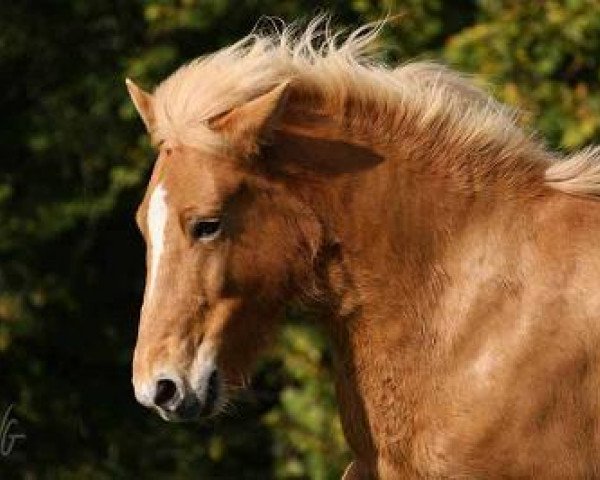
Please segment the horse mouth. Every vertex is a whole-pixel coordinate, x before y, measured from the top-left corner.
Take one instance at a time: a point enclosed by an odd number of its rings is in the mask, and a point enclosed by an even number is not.
[[[220,381],[218,371],[215,369],[211,374],[209,378],[205,402],[200,412],[200,417],[208,417],[212,416],[215,412],[219,397],[220,397]]]

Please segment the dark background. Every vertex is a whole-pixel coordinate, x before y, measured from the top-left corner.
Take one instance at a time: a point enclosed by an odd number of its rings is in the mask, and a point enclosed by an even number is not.
[[[405,61],[411,58],[435,58],[474,75],[475,81],[489,84],[497,97],[523,109],[523,124],[540,130],[552,147],[569,150],[600,140],[600,5],[598,1],[438,0],[379,1],[369,0],[314,2],[295,0],[119,0],[17,0],[0,2],[0,402],[0,416],[13,403],[17,429],[27,435],[8,456],[0,456],[0,478],[49,479],[192,479],[338,479],[349,457],[341,434],[330,377],[326,342],[302,319],[293,319],[283,328],[279,341],[260,364],[251,388],[217,422],[189,425],[167,424],[135,403],[130,382],[130,363],[143,285],[144,247],[132,221],[153,161],[152,151],[126,94],[124,79],[128,75],[149,89],[185,61],[228,44],[249,32],[262,15],[274,15],[290,21],[328,9],[338,25],[356,26],[389,13],[401,15],[386,28],[381,43],[386,61]]]

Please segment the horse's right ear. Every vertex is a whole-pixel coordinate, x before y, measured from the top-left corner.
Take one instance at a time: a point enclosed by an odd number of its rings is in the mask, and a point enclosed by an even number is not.
[[[154,124],[154,114],[153,99],[152,95],[148,93],[136,85],[134,82],[127,78],[125,82],[132,101],[147,129],[150,133]]]
[[[285,108],[290,88],[290,82],[288,81],[273,88],[269,91],[251,100],[246,103],[210,120],[209,124],[212,129],[218,131],[226,131],[239,147],[248,152],[255,152],[260,143],[268,142]]]

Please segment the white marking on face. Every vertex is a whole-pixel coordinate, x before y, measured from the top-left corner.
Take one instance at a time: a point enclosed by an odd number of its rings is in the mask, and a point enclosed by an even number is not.
[[[209,340],[205,340],[200,346],[197,351],[196,356],[192,365],[190,375],[190,380],[191,386],[198,396],[201,401],[205,402],[207,397],[209,380],[211,375],[216,367],[216,363],[215,359],[216,355],[215,349],[213,343]]]
[[[147,218],[149,234],[150,260],[149,282],[147,290],[147,300],[150,300],[154,287],[155,289],[156,280],[159,270],[161,258],[164,250],[165,236],[165,232],[168,215],[168,210],[166,200],[167,192],[161,182],[155,188],[150,198]]]

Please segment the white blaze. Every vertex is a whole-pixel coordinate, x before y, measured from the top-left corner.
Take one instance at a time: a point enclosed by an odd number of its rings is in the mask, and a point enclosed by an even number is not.
[[[205,403],[207,396],[210,376],[216,368],[215,353],[215,349],[213,344],[210,339],[205,339],[198,348],[196,356],[192,365],[190,374],[191,385],[200,399]]]
[[[166,201],[166,190],[160,182],[155,188],[150,198],[148,212],[148,222],[150,255],[151,257],[150,263],[149,282],[147,290],[147,300],[150,300],[155,284],[159,269],[160,262],[164,249],[165,231],[168,211]]]

